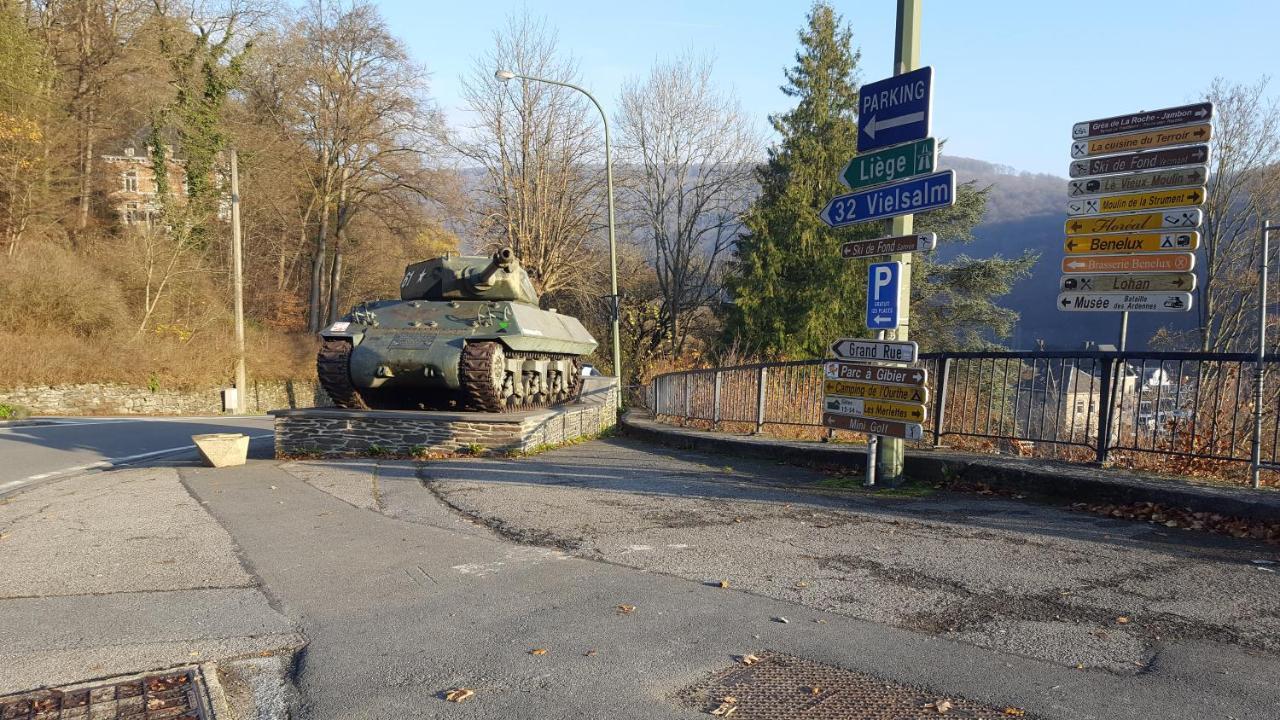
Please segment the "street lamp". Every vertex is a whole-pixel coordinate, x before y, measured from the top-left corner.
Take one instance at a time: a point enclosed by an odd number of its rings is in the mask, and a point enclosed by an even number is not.
[[[504,83],[516,78],[529,81],[540,82],[566,87],[583,93],[595,105],[603,120],[608,202],[608,232],[610,263],[612,331],[612,357],[614,370],[619,382],[619,399],[621,399],[623,377],[622,373],[619,330],[620,300],[618,293],[616,241],[615,234],[613,184],[608,120],[604,110],[593,95],[581,87],[565,82],[518,74],[509,70],[500,69],[495,72],[494,77]]]

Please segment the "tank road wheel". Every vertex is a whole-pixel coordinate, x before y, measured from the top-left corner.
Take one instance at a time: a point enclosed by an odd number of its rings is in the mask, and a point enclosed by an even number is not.
[[[352,343],[349,339],[324,339],[317,355],[317,374],[321,386],[338,407],[350,409],[370,409],[352,384],[350,377],[350,357],[352,350]]]
[[[464,345],[459,367],[459,375],[467,409],[491,412],[502,412],[507,404],[503,395],[503,386],[506,379],[505,354],[501,345],[495,342],[475,342]]]

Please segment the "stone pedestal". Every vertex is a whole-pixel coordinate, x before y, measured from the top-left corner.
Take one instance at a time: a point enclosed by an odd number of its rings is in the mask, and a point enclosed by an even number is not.
[[[357,410],[325,408],[279,410],[269,413],[275,417],[275,451],[277,457],[345,457],[374,455],[407,456],[441,453],[471,452],[481,449],[497,452],[519,452],[541,447],[559,445],[580,437],[595,435],[613,426],[616,421],[618,393],[615,378],[587,378],[581,401],[570,405],[506,413]]]

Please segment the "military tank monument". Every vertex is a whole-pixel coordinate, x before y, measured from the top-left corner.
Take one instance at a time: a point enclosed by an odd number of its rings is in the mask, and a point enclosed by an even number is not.
[[[506,248],[489,257],[447,255],[407,266],[397,300],[365,301],[320,333],[322,343],[317,356],[317,379],[336,407],[311,407],[274,410],[276,456],[282,458],[334,458],[358,456],[426,458],[453,454],[516,453],[551,447],[605,431],[616,423],[620,393],[615,377],[583,377],[582,361],[598,344],[577,319],[538,307],[539,295],[512,250]]]
[[[597,343],[577,319],[538,307],[539,299],[529,277],[509,247],[487,257],[446,255],[407,266],[398,299],[363,302],[347,315],[321,332],[322,344],[317,357],[317,375],[322,386],[337,406],[352,409],[424,409],[504,412],[564,404],[578,398],[582,388],[581,358],[595,350]]]

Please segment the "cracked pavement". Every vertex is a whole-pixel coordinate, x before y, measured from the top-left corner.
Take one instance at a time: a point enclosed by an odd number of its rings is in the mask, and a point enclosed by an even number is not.
[[[1273,548],[995,498],[947,494],[904,500],[824,487],[825,476],[795,468],[607,439],[517,459],[478,458],[417,463],[381,460],[282,462],[254,458],[244,467],[214,470],[185,463],[93,474],[41,485],[0,502],[0,692],[210,659],[261,668],[230,683],[232,717],[357,718],[697,718],[707,710],[682,704],[681,693],[751,652],[785,653],[918,688],[925,698],[966,698],[995,707],[1016,706],[1044,720],[1145,720],[1149,718],[1265,718],[1280,704],[1276,582]],[[473,687],[477,696],[458,706],[440,699],[444,690]]]
[[[527,459],[518,467],[500,460],[432,461],[422,472],[427,486],[447,504],[517,541],[555,547],[575,555],[747,591],[823,610],[1062,664],[1132,674],[1149,668],[1170,641],[1209,641],[1275,653],[1280,647],[1280,579],[1274,569],[1275,548],[1146,524],[1108,519],[1005,499],[946,493],[922,499],[890,499],[859,492],[822,492],[824,475],[797,468],[661,449],[625,440],[611,440]]]

